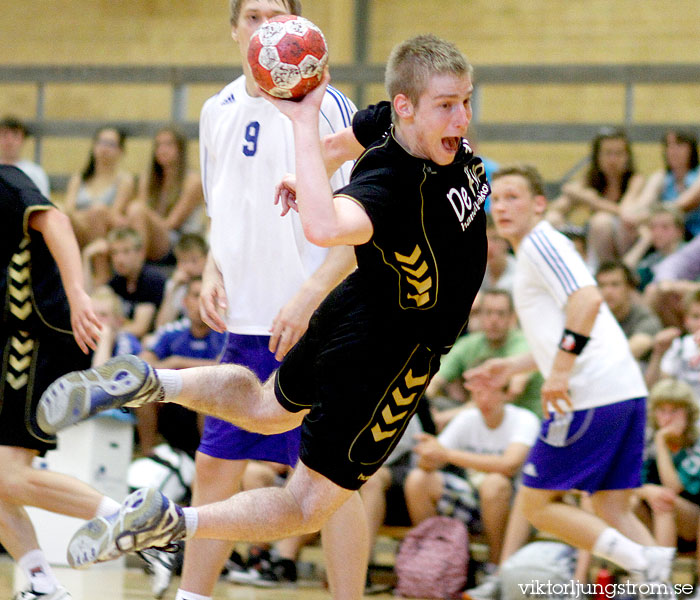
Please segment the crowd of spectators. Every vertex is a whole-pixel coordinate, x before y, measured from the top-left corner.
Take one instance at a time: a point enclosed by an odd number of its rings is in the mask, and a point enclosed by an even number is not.
[[[546,219],[571,238],[595,277],[605,301],[624,332],[650,388],[648,444],[643,486],[638,493],[639,511],[653,527],[661,543],[685,548],[697,540],[700,512],[700,449],[697,432],[700,395],[700,352],[694,333],[700,330],[700,187],[697,138],[692,133],[670,129],[661,140],[662,169],[647,175],[636,170],[632,143],[622,129],[605,129],[592,142],[589,164],[582,176],[563,183],[559,197],[552,197]],[[105,126],[96,131],[85,167],[72,176],[60,205],[69,216],[82,249],[85,273],[104,329],[92,364],[99,364],[118,352],[138,353],[153,365],[177,368],[215,362],[223,345],[223,335],[212,332],[199,316],[198,297],[207,251],[207,227],[200,174],[187,168],[186,138],[173,126],[156,133],[150,164],[137,177],[122,168],[126,138],[117,128]],[[468,329],[446,356],[426,392],[427,405],[421,420],[415,419],[393,457],[362,489],[373,537],[384,520],[395,522],[386,499],[391,490],[405,492],[404,525],[416,524],[434,514],[462,517],[474,535],[484,533],[490,549],[487,573],[528,539],[529,529],[517,511],[518,473],[537,434],[542,411],[539,398],[540,373],[513,378],[504,389],[485,393],[465,388],[461,374],[488,359],[527,352],[527,343],[519,330],[510,293],[516,264],[508,245],[489,225],[487,271]],[[195,453],[199,418],[184,411],[154,411],[151,406],[136,413],[138,450],[147,456],[163,436],[172,446]],[[23,159],[20,152],[28,131],[19,120],[9,116],[0,122],[0,162],[22,167],[48,197],[48,179],[40,166]]]

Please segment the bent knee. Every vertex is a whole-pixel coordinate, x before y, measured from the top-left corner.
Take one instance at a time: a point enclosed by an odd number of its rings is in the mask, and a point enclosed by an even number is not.
[[[484,479],[482,483],[479,487],[479,496],[482,501],[509,500],[512,495],[513,487],[509,478],[499,473],[489,473]]]

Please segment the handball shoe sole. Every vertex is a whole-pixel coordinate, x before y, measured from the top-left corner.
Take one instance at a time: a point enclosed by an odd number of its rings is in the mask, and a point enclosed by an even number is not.
[[[154,369],[138,357],[130,355],[116,356],[99,367],[66,374],[52,383],[42,395],[37,408],[37,423],[44,432],[52,434],[102,411],[123,406],[140,406],[148,401],[162,399],[163,391]]]
[[[167,548],[176,541],[184,538],[186,530],[182,509],[157,490],[142,488],[127,496],[118,512],[106,517],[99,517],[85,523],[73,536],[68,545],[67,557],[69,565],[74,568],[82,568],[98,562],[112,560],[128,552],[135,552],[151,548]]]

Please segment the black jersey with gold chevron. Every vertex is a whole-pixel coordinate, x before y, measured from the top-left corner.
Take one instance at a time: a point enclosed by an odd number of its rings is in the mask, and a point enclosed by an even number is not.
[[[42,432],[36,422],[36,406],[42,393],[51,382],[66,372],[88,366],[90,358],[79,350],[70,331],[70,311],[56,264],[41,234],[29,228],[29,218],[34,212],[48,210],[53,206],[39,191],[27,176],[15,167],[0,166],[0,290],[3,300],[3,309],[0,321],[0,445],[36,449],[42,453],[55,447],[55,437]]]
[[[355,248],[358,267],[347,283],[363,288],[370,304],[402,327],[413,331],[416,339],[437,349],[450,347],[466,324],[471,306],[482,281],[486,263],[486,245],[484,203],[490,191],[482,161],[473,154],[465,140],[452,164],[444,166],[411,155],[404,150],[390,131],[368,149],[356,163],[350,183],[335,194],[348,197],[361,205],[373,222],[374,234],[369,242]]]
[[[471,306],[483,279],[486,260],[485,215],[482,207],[489,191],[482,163],[464,143],[452,164],[443,167],[408,154],[395,139],[389,125],[387,104],[357,113],[352,125],[359,142],[370,146],[356,164],[349,185],[336,192],[361,204],[373,223],[373,239],[355,249],[359,267],[328,295],[311,319],[308,330],[286,356],[275,377],[276,399],[290,412],[309,410],[302,423],[300,460],[344,489],[357,489],[371,477],[392,452],[407,427],[430,380],[439,367],[441,353],[451,346],[466,324]]]
[[[33,212],[49,209],[53,207],[50,201],[43,197],[31,180],[20,170],[12,166],[0,165],[0,291],[3,301],[2,325],[31,331],[37,328],[43,328],[62,333],[70,333],[70,314],[67,300],[56,264],[41,234],[28,228],[29,218]]]

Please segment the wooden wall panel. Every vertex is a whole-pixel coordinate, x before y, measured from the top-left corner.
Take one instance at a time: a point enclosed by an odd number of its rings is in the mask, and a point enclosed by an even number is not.
[[[103,119],[108,121],[114,119],[155,120],[169,120],[171,115],[172,91],[170,85],[119,84],[51,84],[46,86],[46,99],[45,109],[47,118],[58,119]]]
[[[393,45],[416,33],[432,32],[455,41],[475,65],[506,63],[655,62],[700,62],[700,44],[697,37],[697,25],[700,20],[700,4],[695,0],[608,0],[489,0],[401,0],[375,0],[372,4],[372,60],[384,61]]]
[[[528,85],[484,85],[480,92],[480,120],[491,122],[566,122],[575,123],[598,122],[618,122],[624,119],[625,91],[623,86],[595,85],[584,86],[578,85],[548,85],[540,87]],[[478,70],[476,74],[478,80]]]
[[[38,63],[139,64],[190,64],[240,62],[236,46],[230,36],[228,0],[25,0],[17,3],[6,0],[3,4],[3,33],[0,39],[0,54],[6,64]],[[352,60],[352,0],[304,0],[304,14],[322,28],[327,37],[334,62],[348,62]]]
[[[643,85],[635,86],[635,101],[634,120],[641,122],[657,122],[662,121],[695,123],[696,132],[700,134],[700,81],[698,85]]]
[[[433,32],[455,41],[475,65],[478,80],[478,65],[506,63],[675,63],[700,62],[700,42],[696,33],[700,17],[700,2],[692,0],[516,0],[370,0],[369,61],[383,63],[394,44],[416,33]],[[229,36],[228,0],[7,0],[2,3],[4,28],[0,40],[0,55],[4,64],[241,64],[236,46]],[[490,86],[481,89],[480,118],[482,122],[621,122],[624,112],[623,86]],[[46,86],[46,114],[50,119],[169,119],[173,97],[167,85],[51,85]],[[634,119],[640,122],[673,121],[700,123],[700,84],[689,86],[638,86],[635,91]],[[354,59],[354,0],[303,0],[305,15],[322,27],[329,41],[332,64],[349,64]],[[589,150],[585,144],[483,144],[496,161],[531,160],[540,166],[547,178],[558,178]],[[69,173],[83,165],[90,140],[52,138],[44,143],[44,164],[50,173]],[[1,84],[0,89],[0,114],[12,113],[31,119],[36,111],[35,87],[27,84]],[[187,94],[186,119],[197,120],[202,103],[226,83],[191,86]],[[150,140],[129,140],[125,164],[134,171],[140,171],[150,155]],[[638,149],[639,168],[652,170],[658,166],[658,148],[651,143]],[[375,102],[385,97],[382,84],[368,86],[366,101]],[[340,85],[340,89],[352,97],[353,88]],[[31,156],[31,143],[24,154]]]
[[[11,114],[23,119],[29,119],[33,117],[36,111],[36,86],[32,84],[4,84],[0,86],[0,115]]]

